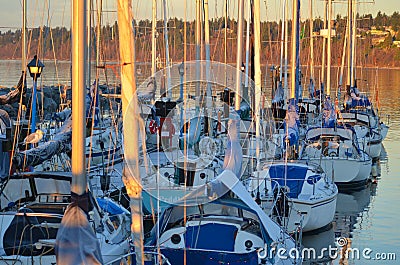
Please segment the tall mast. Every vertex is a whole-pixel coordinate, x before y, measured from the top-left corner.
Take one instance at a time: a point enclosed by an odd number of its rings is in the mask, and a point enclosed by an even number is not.
[[[200,80],[200,61],[201,51],[200,52],[201,41],[201,0],[196,0],[196,31],[195,35],[196,49],[196,56],[195,54],[196,62],[196,80]],[[200,82],[196,82],[196,113],[198,113],[200,106],[200,97],[199,99],[200,93]]]
[[[328,32],[327,58],[327,95],[330,96],[331,82],[331,38],[332,22],[331,24],[332,14],[332,0],[328,0]]]
[[[323,41],[322,56],[321,75],[321,82],[320,80],[321,86],[321,90],[325,85],[325,68],[326,62],[325,64],[326,58],[326,38],[327,37],[323,36]],[[324,27],[325,31],[327,27],[327,1],[329,0],[324,0]],[[320,94],[321,96],[321,93]]]
[[[26,39],[26,23],[27,9],[27,5],[26,0],[23,0],[22,3],[22,9],[23,13],[22,18],[22,47],[21,52],[22,52],[21,56],[22,56],[21,60],[22,66],[21,68],[23,73],[24,71],[25,73],[27,65],[26,60],[27,55],[26,54],[26,46],[27,48]]]
[[[151,72],[152,76],[154,76],[156,71],[156,37],[157,11],[157,0],[153,0],[152,9],[152,65]]]
[[[248,89],[249,77],[248,79],[249,73],[249,67],[250,47],[250,31],[251,11],[251,4],[249,0],[248,5],[246,27],[246,42],[245,65],[245,79],[244,86],[243,97],[247,98],[247,93]]]
[[[342,87],[343,83],[343,79],[344,71],[345,61],[346,51],[348,43],[348,30],[350,30],[346,27],[345,39],[344,40],[342,56],[341,66],[339,78],[339,87]],[[348,74],[348,80],[350,76]],[[350,69],[350,67],[347,68]]]
[[[210,81],[210,48],[209,17],[209,7],[208,0],[204,0],[204,27],[205,35],[204,35],[206,67],[206,78],[207,82],[206,89],[206,101],[207,113],[211,115],[212,102],[211,98],[212,96],[211,85],[209,81]],[[209,127],[207,131],[210,137],[213,133],[211,122],[208,122]]]
[[[184,0],[184,19],[183,32],[184,36],[183,40],[184,45],[183,46],[184,51],[183,54],[183,60],[181,61],[186,61],[187,59],[187,0]]]
[[[227,30],[228,18],[227,20],[228,14],[228,0],[227,0],[223,2],[225,2],[225,8],[224,20],[225,24],[224,29],[224,62],[226,65],[227,61]],[[226,81],[226,70],[225,72],[225,83]],[[226,84],[225,85],[226,87]]]
[[[313,29],[313,5],[312,1],[314,0],[309,0],[310,18],[310,65],[311,63],[310,70],[310,80],[311,78],[314,82],[314,48]]]
[[[241,80],[241,76],[242,74],[240,70],[241,69],[242,59],[243,37],[243,28],[244,4],[244,0],[239,0],[238,5],[238,20],[237,41],[237,55],[236,66],[237,70],[236,77],[236,82],[235,103],[235,110],[238,111],[240,110],[240,102]]]
[[[205,33],[204,37],[205,49],[205,54],[206,64],[208,63],[207,69],[205,70],[208,70],[210,62],[210,46],[209,19],[209,7],[208,0],[204,0],[204,29]],[[209,75],[209,71],[206,71],[206,75],[208,73]],[[208,82],[208,78],[207,76],[207,80]]]
[[[260,125],[260,116],[261,94],[261,64],[260,57],[261,49],[260,22],[261,24],[260,17],[260,0],[254,0],[253,4],[254,18],[254,25],[253,23],[254,31],[254,65],[255,75],[254,79],[255,83],[255,108],[256,130],[256,156],[259,157],[259,151]]]
[[[224,28],[224,69],[225,67],[224,76],[224,89],[227,89],[227,36],[228,16],[228,1],[230,0],[226,0],[224,1],[225,5],[224,10],[225,15],[224,13],[225,18],[224,19],[225,23]],[[229,117],[229,106],[228,104],[224,104],[224,109],[223,114],[224,112],[224,118],[227,120]],[[227,127],[227,121],[226,123],[226,129]]]
[[[97,16],[96,35],[96,65],[99,66],[100,64],[100,51],[101,41],[100,43],[101,37],[101,33],[102,15],[102,0],[97,0]],[[96,86],[98,86],[98,80],[96,80]],[[98,75],[97,74],[96,79],[98,78]]]
[[[85,138],[82,136],[86,135],[85,116],[85,89],[86,67],[87,66],[85,62],[87,58],[86,53],[86,38],[85,29],[87,25],[86,20],[87,19],[86,15],[87,1],[83,0],[73,0],[73,10],[72,31],[72,95],[74,100],[72,106],[72,177],[72,182],[71,191],[79,195],[85,194],[87,182],[86,170],[85,151]]]
[[[291,81],[291,91],[290,98],[293,99],[293,98],[297,99],[298,95],[297,91],[299,76],[299,70],[298,72],[299,64],[298,66],[299,62],[298,63],[299,57],[298,51],[299,45],[299,26],[300,28],[299,21],[299,16],[300,4],[299,0],[293,0],[293,8],[292,31],[292,53],[291,72],[292,76]]]
[[[284,87],[284,98],[286,99],[288,95],[288,28],[289,22],[287,18],[288,18],[288,8],[285,8],[285,25],[286,31],[285,29],[284,44],[284,55]]]
[[[131,231],[134,239],[133,242],[136,253],[136,264],[144,264],[142,253],[143,253],[143,242],[142,199],[142,191],[138,165],[139,143],[139,137],[138,123],[139,117],[136,89],[135,66],[135,48],[132,23],[133,19],[133,15],[131,7],[131,0],[118,0],[118,10],[119,42],[121,65],[121,91],[123,115],[130,113],[133,117],[124,117],[124,148],[125,152],[124,157],[126,164],[123,171],[123,178],[130,200],[130,205],[132,217]]]
[[[86,49],[87,49],[86,53],[87,57],[86,61],[87,65],[87,69],[86,74],[87,74],[86,81],[87,82],[86,87],[90,87],[91,77],[91,14],[92,0],[87,0],[86,11],[86,35],[87,33],[86,42]]]
[[[281,37],[281,51],[280,70],[280,82],[282,82],[283,72],[283,63],[284,53],[283,55],[284,49],[285,31],[287,30],[285,26],[286,24],[286,8],[287,10],[286,4],[286,0],[284,0],[282,3],[282,18]]]
[[[353,0],[352,3],[353,6],[352,11],[352,18],[353,16],[352,23],[352,47],[351,70],[351,86],[355,86],[356,73],[355,68],[356,55],[355,51],[356,45],[356,10],[357,6],[356,4],[356,0]]]
[[[165,49],[166,62],[167,78],[167,94],[169,98],[173,98],[172,97],[171,80],[170,71],[169,45],[168,34],[168,26],[167,7],[166,0],[163,0],[163,4],[164,22],[164,29]]]
[[[352,84],[352,45],[353,47],[352,38],[352,20],[353,14],[352,9],[353,5],[352,4],[352,0],[348,0],[348,12],[347,17],[348,15],[347,24],[347,39],[348,43],[347,52],[348,53],[347,62],[348,67],[347,70],[347,85],[351,86]]]

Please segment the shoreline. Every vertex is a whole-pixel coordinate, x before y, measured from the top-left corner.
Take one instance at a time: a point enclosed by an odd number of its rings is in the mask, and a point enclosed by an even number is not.
[[[384,69],[387,70],[400,70],[400,66],[394,66],[366,65],[364,66],[355,66],[356,69],[363,68],[371,69],[375,69],[378,68],[378,70]],[[19,62],[22,60],[20,59],[4,59],[0,58],[0,64],[2,60],[3,61],[10,61]],[[69,63],[72,61],[68,60],[64,60],[60,59],[59,61],[57,58],[56,62],[59,63]],[[145,64],[151,65],[151,62],[143,62],[137,61],[139,62],[135,62],[139,65],[147,65]],[[119,61],[111,60],[105,60],[105,62],[109,63],[113,63],[117,64],[118,62]],[[44,57],[42,61],[46,61],[50,62],[50,61],[54,63],[54,59],[45,58]],[[272,65],[276,66],[280,64],[273,64],[261,63],[262,66],[270,65]],[[340,65],[335,65],[337,64],[330,66],[333,68],[339,68],[342,66]],[[231,65],[236,65],[236,62],[229,62],[226,64]],[[174,64],[178,64],[182,63],[181,61],[177,61],[175,62],[171,62]],[[319,68],[323,67],[320,65],[314,65],[314,67]],[[309,65],[306,65],[302,64],[301,67],[309,67]],[[94,60],[92,60],[92,64],[93,63],[97,62]],[[288,67],[290,67],[290,64],[288,64]]]

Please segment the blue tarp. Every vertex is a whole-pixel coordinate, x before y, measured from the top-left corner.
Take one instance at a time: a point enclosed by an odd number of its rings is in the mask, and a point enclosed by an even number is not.
[[[96,198],[98,203],[99,207],[106,212],[112,215],[116,215],[124,213],[124,212],[121,207],[116,204],[113,202],[112,201],[101,198]]]
[[[193,249],[204,249],[218,251],[229,251],[233,252],[234,250],[235,237],[237,233],[238,228],[236,226],[224,224],[214,223],[208,223],[200,226],[190,226],[186,228],[185,239],[185,247]]]
[[[295,165],[271,165],[269,169],[269,175],[273,181],[272,184],[272,188],[274,189],[276,185],[276,181],[281,186],[285,186],[285,171],[286,173],[286,186],[290,189],[287,195],[291,198],[297,198],[301,191],[305,178],[308,169],[309,168]]]

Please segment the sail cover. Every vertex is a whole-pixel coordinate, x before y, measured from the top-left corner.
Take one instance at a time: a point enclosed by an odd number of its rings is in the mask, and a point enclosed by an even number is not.
[[[55,135],[53,139],[38,146],[38,147],[23,151],[19,152],[16,152],[13,158],[13,167],[20,170],[29,167],[38,165],[49,159],[55,155],[63,153],[67,153],[71,151],[72,123],[71,117],[65,121],[63,125],[60,129]]]
[[[323,113],[323,127],[333,127],[336,120],[336,115],[334,107],[329,96],[327,96],[324,102]]]
[[[241,177],[242,165],[243,155],[239,137],[240,125],[240,120],[237,118],[230,118],[228,126],[228,140],[225,155],[223,168],[230,170],[239,178]]]
[[[233,172],[229,170],[224,170],[216,179],[207,184],[206,188],[203,186],[184,197],[181,201],[195,201],[199,204],[205,203],[211,199],[216,199],[224,195],[229,191],[236,195],[245,204],[256,213],[269,237],[276,242],[282,241],[282,237],[284,234],[278,224],[273,221],[261,208],[254,200],[241,182],[237,178]],[[285,235],[287,236],[284,240],[288,250],[296,247],[289,235]]]
[[[275,92],[274,99],[273,97],[272,103],[278,103],[284,100],[284,91],[282,85],[282,83],[280,82]]]
[[[299,116],[294,102],[291,98],[291,101],[288,106],[288,110],[286,116],[284,124],[285,132],[287,131],[287,135],[283,138],[283,146],[285,150],[286,145],[285,144],[286,138],[289,142],[289,146],[291,146],[298,142],[299,136],[299,123],[300,125]]]
[[[57,264],[65,265],[76,264],[103,264],[103,262],[100,250],[100,246],[95,234],[87,218],[88,210],[88,194],[79,195],[72,193],[71,194],[72,203],[68,207],[64,215],[59,229],[57,234],[55,251],[57,259]]]

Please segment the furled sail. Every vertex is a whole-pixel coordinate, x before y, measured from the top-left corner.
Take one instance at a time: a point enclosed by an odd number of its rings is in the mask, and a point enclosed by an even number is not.
[[[64,109],[63,111],[56,113],[52,114],[52,119],[58,122],[63,122],[63,126],[59,130],[54,136],[53,139],[42,144],[35,148],[15,153],[13,160],[13,168],[20,170],[30,167],[36,166],[42,163],[47,160],[51,159],[54,155],[58,155],[62,153],[70,153],[72,146],[71,147],[72,130],[71,109]],[[92,114],[92,98],[87,94],[86,101],[86,112],[89,118]]]
[[[228,140],[225,154],[224,163],[224,170],[230,170],[240,179],[241,176],[243,155],[242,148],[240,144],[240,121],[237,116],[235,120],[235,118],[229,120],[228,135]]]
[[[55,135],[53,139],[38,146],[38,147],[23,151],[19,152],[16,152],[13,158],[13,167],[20,170],[29,167],[38,165],[49,159],[55,155],[63,153],[67,153],[71,151],[72,126],[72,122],[71,118],[68,118],[63,125]]]
[[[323,112],[323,120],[322,118],[323,123],[323,127],[333,127],[335,123],[336,119],[336,115],[334,107],[329,96],[325,99],[324,103]]]
[[[288,109],[284,123],[285,133],[287,130],[287,135],[284,137],[283,142],[283,146],[285,149],[285,141],[288,140],[289,142],[289,146],[296,144],[299,139],[299,127],[300,123],[299,119],[299,115],[296,108],[295,103],[292,99],[288,105]]]

